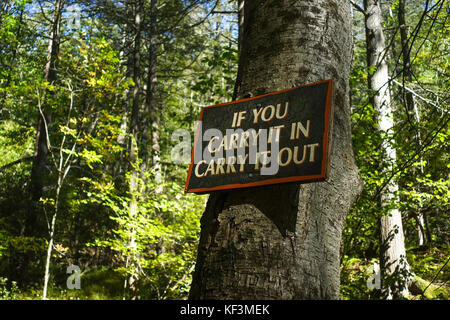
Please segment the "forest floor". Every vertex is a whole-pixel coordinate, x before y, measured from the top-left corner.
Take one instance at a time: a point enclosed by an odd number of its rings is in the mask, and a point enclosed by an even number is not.
[[[410,292],[409,300],[450,300],[450,294],[450,267],[448,263],[449,257],[449,246],[439,248],[435,247],[427,248],[410,248],[406,254],[414,276],[409,288]],[[52,279],[47,299],[54,300],[123,300],[124,278],[120,273],[108,268],[95,268],[82,273],[80,284],[80,289],[68,289],[67,283],[64,283],[64,275]],[[341,299],[348,300],[366,300],[379,299],[379,291],[367,288],[367,281],[373,274],[373,263],[378,261],[374,259],[363,259],[355,257],[351,258],[344,256],[341,268]],[[24,290],[19,289],[15,284],[7,286],[6,278],[0,278],[0,300],[42,300],[42,285],[37,283]],[[187,299],[184,294],[177,299]]]

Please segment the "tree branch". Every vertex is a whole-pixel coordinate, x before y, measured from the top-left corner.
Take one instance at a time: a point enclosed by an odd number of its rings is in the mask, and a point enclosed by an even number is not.
[[[365,16],[366,14],[365,10],[353,1],[350,1],[351,5]]]
[[[428,99],[425,98],[421,96],[411,89],[402,84],[394,79],[391,79],[391,81],[401,87],[415,96],[421,100],[433,106],[438,109],[442,112],[444,113],[448,113],[449,112],[445,110],[440,107],[439,106]]]
[[[213,11],[210,13],[215,14],[238,14],[238,11]]]
[[[422,297],[423,297],[425,292],[431,285],[436,279],[439,273],[443,270],[450,260],[450,258],[448,258],[446,262],[444,264],[435,275],[432,280],[428,285],[423,291],[422,293]]]

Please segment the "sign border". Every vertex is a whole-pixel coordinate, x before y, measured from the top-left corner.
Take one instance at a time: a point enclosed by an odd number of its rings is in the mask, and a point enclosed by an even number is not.
[[[202,107],[199,121],[202,121],[203,115],[205,109],[228,105],[257,99],[267,96],[278,94],[294,90],[303,87],[312,86],[328,82],[329,83],[325,105],[325,113],[324,117],[325,125],[322,144],[323,154],[321,169],[321,173],[316,175],[302,176],[295,176],[280,178],[276,178],[253,182],[228,184],[207,188],[202,188],[188,189],[194,163],[195,148],[200,134],[200,126],[197,128],[194,140],[191,156],[191,160],[185,186],[184,193],[206,193],[215,191],[253,187],[292,182],[309,182],[324,181],[328,179],[329,175],[329,168],[331,148],[331,141],[333,122],[334,100],[334,83],[333,79],[328,79],[320,81],[274,92],[269,93],[253,97],[228,102],[216,105]]]

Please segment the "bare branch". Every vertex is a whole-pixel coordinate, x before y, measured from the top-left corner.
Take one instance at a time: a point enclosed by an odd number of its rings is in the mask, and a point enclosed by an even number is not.
[[[365,10],[353,1],[350,1],[351,5],[365,16],[366,14]]]
[[[238,11],[212,11],[211,14],[238,14]]]
[[[421,96],[417,93],[411,89],[405,86],[399,82],[394,79],[391,79],[391,81],[401,87],[415,96],[421,100],[433,106],[438,109],[442,112],[445,113],[450,113],[439,106],[428,99],[425,98]]]
[[[448,258],[446,262],[444,264],[435,275],[432,280],[424,290],[423,290],[422,295],[423,297],[426,290],[427,290],[436,279],[439,273],[443,270],[450,260],[450,258]]]

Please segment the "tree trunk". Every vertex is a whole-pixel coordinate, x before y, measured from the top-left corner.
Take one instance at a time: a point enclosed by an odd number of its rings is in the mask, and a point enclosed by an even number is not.
[[[129,140],[126,135],[128,124],[129,117],[130,91],[128,88],[122,94],[120,98],[122,107],[122,115],[120,127],[121,132],[117,138],[117,143],[122,149],[119,154],[119,157],[114,166],[113,176],[116,177],[124,175],[124,171],[126,171],[127,165],[124,160],[126,159],[126,150],[128,150],[128,144]],[[128,29],[128,24],[125,24],[123,28],[123,32],[121,44],[122,46],[119,54],[121,63],[125,64],[125,74],[126,78],[132,77],[132,57],[126,54],[126,45],[129,38],[130,33]],[[117,72],[122,72],[122,67],[120,66]],[[127,13],[130,10],[126,10]]]
[[[48,227],[49,235],[49,240],[47,248],[47,253],[45,267],[43,291],[43,300],[46,300],[47,298],[48,285],[50,277],[50,271],[51,259],[53,248],[54,239],[56,224],[56,220],[58,216],[60,205],[60,200],[61,192],[63,185],[65,179],[71,168],[70,160],[75,151],[77,144],[77,140],[75,140],[70,152],[67,155],[64,159],[64,152],[65,146],[66,136],[64,136],[61,141],[59,148],[59,163],[56,167],[56,161],[55,164],[55,168],[58,173],[55,198],[54,199],[54,203],[52,221]],[[70,126],[71,114],[71,110],[73,109],[74,97],[74,93],[69,85],[69,89],[71,90],[71,98],[70,107],[68,113],[68,117],[66,127]],[[49,139],[48,135],[47,137],[48,141]]]
[[[134,39],[133,80],[134,84],[132,96],[131,124],[130,127],[132,140],[130,144],[130,148],[129,159],[131,167],[129,186],[130,199],[129,210],[129,216],[133,221],[138,214],[139,210],[138,206],[139,202],[139,157],[138,153],[139,147],[139,117],[140,113],[139,108],[140,97],[141,59],[141,16],[143,8],[143,0],[138,0],[135,9],[135,19],[134,24],[135,32]],[[134,226],[130,231],[129,242],[130,254],[127,258],[127,268],[131,269],[131,273],[128,279],[128,284],[131,299],[137,299],[137,289],[136,285],[137,277],[136,272],[137,268],[134,255],[136,250],[136,243]],[[125,282],[125,287],[128,285]]]
[[[330,164],[330,179],[326,182],[303,184],[288,184],[212,193],[201,221],[202,228],[196,267],[190,294],[190,299],[335,299],[339,297],[339,257],[341,234],[346,216],[362,185],[353,156],[350,122],[349,89],[348,79],[351,67],[352,45],[351,18],[349,4],[342,0],[294,1],[285,0],[245,1],[245,24],[239,70],[241,81],[236,85],[238,96],[256,95],[326,79],[333,78],[336,84],[334,118]]]
[[[241,50],[243,34],[244,30],[244,10],[245,0],[238,0],[238,48],[239,52]]]
[[[400,35],[402,51],[403,67],[403,76],[405,81],[411,82],[411,74],[410,53],[408,37],[407,32],[407,27],[405,17],[405,0],[399,0],[398,11],[397,17],[400,30]],[[414,107],[414,101],[413,94],[407,90],[403,90],[403,97],[405,98],[408,111],[408,116],[413,115]]]
[[[245,0],[238,0],[238,50],[241,54],[242,50],[242,47],[243,37],[245,26],[245,15],[244,11],[245,5]],[[238,91],[240,87],[242,80],[241,71],[239,67],[236,78],[234,88],[233,95],[233,99],[236,100],[239,93]]]
[[[377,113],[378,118],[377,121],[378,129],[382,134],[386,134],[383,144],[385,171],[387,177],[391,174],[396,158],[396,151],[391,142],[394,122],[389,90],[389,81],[387,59],[385,43],[382,24],[382,15],[379,0],[364,0],[365,13],[366,37],[368,69],[370,70],[372,66],[376,66],[376,70],[371,75],[369,70],[369,89],[375,94],[371,98],[373,106]],[[385,276],[385,280],[389,276],[400,276],[399,270],[409,269],[406,259],[401,213],[397,208],[392,208],[387,214],[382,217],[380,222],[382,250],[381,255],[381,269]],[[391,179],[382,191],[380,195],[382,207],[390,206],[395,199],[398,189],[398,185],[395,179]],[[407,295],[406,287],[404,286],[398,290],[394,290],[385,281],[383,289],[387,296],[396,295],[402,292]]]
[[[30,209],[27,219],[25,235],[30,236],[36,236],[36,232],[40,229],[36,224],[38,223],[38,212],[37,208],[39,200],[43,194],[44,178],[46,169],[48,150],[47,132],[50,125],[52,113],[47,103],[47,94],[52,94],[52,92],[44,92],[43,97],[43,101],[41,101],[42,109],[38,111],[37,127],[35,145],[35,155],[32,166],[30,181]],[[44,72],[44,80],[53,85],[57,78],[57,63],[59,54],[61,31],[61,22],[62,12],[64,4],[64,0],[55,0],[54,7],[53,18],[51,28],[51,33],[47,53],[47,61]]]
[[[50,126],[52,114],[49,104],[47,103],[49,96],[54,93],[49,90],[44,90],[41,94],[37,116],[36,138],[35,139],[34,154],[30,177],[28,211],[23,229],[21,230],[22,235],[29,237],[41,237],[45,235],[46,226],[43,217],[41,214],[39,201],[42,196],[47,172],[47,159],[49,150],[48,139],[48,131]],[[57,65],[59,53],[61,32],[61,19],[65,0],[55,0],[53,7],[52,23],[50,27],[50,35],[47,50],[47,59],[44,71],[44,80],[53,86],[57,78]],[[29,276],[33,258],[33,254],[29,252],[23,254],[23,259],[19,259],[14,267],[12,273],[19,283],[25,284],[30,281]]]
[[[56,221],[58,214],[60,198],[60,193],[64,179],[63,175],[62,170],[60,170],[58,176],[57,188],[56,192],[54,210],[49,230],[49,243],[48,241],[46,260],[45,267],[44,280],[42,300],[47,300],[48,285],[50,277],[50,262],[53,248],[55,229],[56,225]]]
[[[156,33],[157,7],[157,0],[151,0],[150,5],[150,25],[148,67],[147,84],[147,88],[144,111],[146,115],[142,131],[143,135],[143,145],[145,149],[143,151],[141,171],[144,172],[148,167],[149,160],[151,160],[152,168],[154,172],[154,180],[156,187],[155,189],[156,193],[162,192],[162,175],[160,159],[159,128],[159,110],[157,102],[157,87],[158,83],[157,72],[157,37]],[[147,149],[149,133],[148,135],[149,127],[151,130],[151,157],[150,159]]]
[[[422,144],[419,126],[420,121],[419,115],[412,91],[405,90],[405,82],[411,83],[412,78],[409,43],[407,32],[407,28],[405,16],[405,0],[399,0],[397,18],[398,16],[398,22],[400,29],[400,35],[402,51],[403,67],[403,80],[402,95],[408,114],[407,113],[408,119],[414,118],[414,121],[409,120],[410,124],[415,122],[416,126],[412,125],[414,130],[415,139],[420,148]],[[417,216],[418,242],[420,246],[424,245],[426,239],[425,232],[424,213],[421,212],[421,208],[418,209]],[[421,163],[420,170],[421,175],[423,175],[423,167]],[[415,176],[417,170],[413,169],[413,175]],[[420,159],[422,163],[422,157]]]

